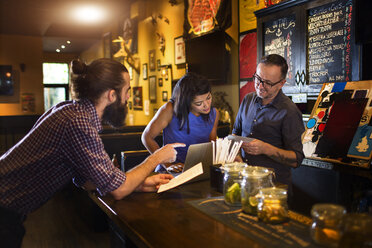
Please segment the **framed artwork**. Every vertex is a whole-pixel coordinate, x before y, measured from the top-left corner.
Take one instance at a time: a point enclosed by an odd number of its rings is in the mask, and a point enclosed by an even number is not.
[[[168,102],[168,92],[166,91],[162,91],[162,101],[166,102],[167,100]]]
[[[156,67],[155,60],[156,59],[155,56],[155,49],[151,50],[149,52],[149,67],[150,71],[155,71]]]
[[[255,29],[251,31],[240,34],[239,41],[239,74],[240,79],[251,79],[253,74],[254,74],[256,69],[257,53],[257,33]]]
[[[372,110],[372,81],[359,81],[354,82],[324,83],[320,92],[309,119],[305,127],[305,132],[302,138],[303,148],[305,156],[312,159],[361,167],[368,168],[370,167],[372,156],[372,128],[371,124]]]
[[[161,87],[163,86],[163,80],[164,79],[160,78],[158,80],[158,86]]]
[[[133,106],[134,110],[142,110],[143,108],[143,93],[142,86],[137,86],[139,87],[133,87]]]
[[[185,44],[183,36],[179,36],[174,39],[174,46],[175,52],[174,50],[175,58],[175,64],[178,65],[183,64],[186,62],[185,49]]]
[[[245,96],[247,94],[255,91],[255,88],[253,79],[247,79],[249,80],[244,80],[239,82],[239,104],[241,103]]]
[[[104,58],[111,58],[112,54],[111,41],[111,32],[108,32],[103,35],[103,52]]]
[[[161,63],[159,58],[157,61],[157,70],[160,71],[161,69]]]
[[[149,98],[151,102],[152,103],[156,102],[156,92],[157,94],[156,85],[156,76],[150,76],[149,79]]]
[[[148,75],[148,67],[147,63],[144,63],[142,67],[143,80],[147,80],[148,76],[147,73]]]

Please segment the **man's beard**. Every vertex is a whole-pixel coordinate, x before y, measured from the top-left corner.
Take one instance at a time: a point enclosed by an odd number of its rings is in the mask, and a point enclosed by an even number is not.
[[[121,99],[118,97],[116,101],[110,105],[109,105],[105,108],[103,113],[102,120],[105,123],[110,125],[115,128],[119,128],[123,126],[124,126],[124,122],[127,114],[128,112],[127,105],[126,101],[123,105],[121,102]]]

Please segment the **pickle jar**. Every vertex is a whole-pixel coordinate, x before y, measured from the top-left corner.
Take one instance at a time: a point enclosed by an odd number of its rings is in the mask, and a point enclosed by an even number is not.
[[[232,206],[241,206],[241,178],[242,180],[241,174],[242,170],[248,165],[246,163],[236,162],[232,163],[226,164],[223,167],[224,174],[223,183],[223,189],[224,199],[226,204]]]
[[[268,187],[272,187],[274,186],[272,181],[273,171],[267,168],[258,166],[247,166],[242,172],[242,181],[241,185],[242,185],[241,195],[242,211],[245,213],[252,215],[257,215],[257,210],[258,200],[256,196],[259,192],[260,189]]]
[[[318,244],[323,245],[329,247],[337,247],[341,236],[341,226],[343,217],[346,213],[346,209],[342,206],[335,204],[316,204],[311,208],[312,224],[310,230],[311,238]]]
[[[257,210],[257,215],[259,220],[265,222],[265,223],[276,224],[282,223],[288,221],[288,213],[287,194],[287,190],[282,188],[274,187],[264,188],[260,190],[257,196],[258,201]]]

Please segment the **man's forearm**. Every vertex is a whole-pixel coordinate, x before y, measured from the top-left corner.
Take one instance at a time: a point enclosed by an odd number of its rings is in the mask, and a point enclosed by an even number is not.
[[[295,168],[295,167],[299,166],[297,164],[297,160],[296,153],[293,151],[286,150],[278,148],[274,146],[270,145],[270,149],[268,149],[268,151],[266,155],[272,159],[278,162]]]
[[[146,178],[155,168],[158,163],[155,157],[154,156],[150,156],[142,163],[136,167],[126,174],[126,179],[124,183],[117,189],[111,192],[111,193],[115,199],[119,200],[133,192],[136,188],[137,189]]]

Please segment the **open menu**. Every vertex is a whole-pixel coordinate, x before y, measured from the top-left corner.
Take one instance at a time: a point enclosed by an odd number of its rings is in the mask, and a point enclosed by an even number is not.
[[[157,193],[160,193],[176,187],[200,175],[204,172],[203,171],[202,163],[199,163],[187,170],[171,180],[166,184],[161,185],[158,190]]]

